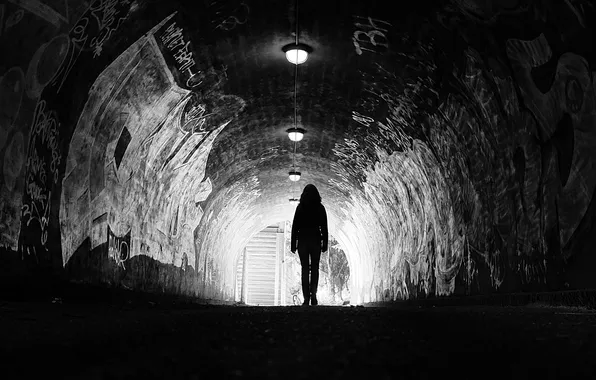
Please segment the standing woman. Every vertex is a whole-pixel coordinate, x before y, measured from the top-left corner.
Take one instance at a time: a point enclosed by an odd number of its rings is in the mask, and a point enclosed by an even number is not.
[[[321,252],[326,252],[328,248],[328,236],[327,217],[325,208],[321,202],[321,197],[316,187],[309,183],[304,189],[301,195],[299,204],[296,209],[292,225],[291,240],[291,252],[294,253],[298,249],[301,265],[301,278],[304,301],[303,305],[309,305],[309,300],[312,305],[319,304],[316,297],[319,275],[319,265]],[[309,267],[310,269],[310,285],[309,282]]]

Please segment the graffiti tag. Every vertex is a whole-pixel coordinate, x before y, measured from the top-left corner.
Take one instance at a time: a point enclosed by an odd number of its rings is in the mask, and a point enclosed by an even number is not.
[[[225,18],[221,21],[216,21],[218,23],[215,29],[220,29],[226,31],[233,30],[236,26],[244,24],[248,21],[248,16],[250,12],[250,9],[248,5],[244,3],[241,3],[240,6],[235,9],[234,12],[238,12],[238,14],[229,16]]]
[[[105,43],[128,16],[128,12],[131,4],[130,0],[97,0],[89,9],[77,22],[69,33],[70,42],[64,63],[56,74],[52,84],[58,86],[57,90],[58,94],[82,52],[91,49],[95,58],[101,55]]]
[[[39,222],[41,233],[41,245],[45,247],[47,239],[51,199],[51,187],[58,182],[59,168],[61,157],[59,142],[59,125],[55,111],[46,111],[46,102],[42,100],[37,105],[34,114],[30,145],[31,149],[27,162],[27,172],[25,188],[25,194],[27,201],[23,201],[22,212],[23,221],[28,227],[34,221]]]
[[[104,44],[118,28],[127,17],[129,12],[125,13],[117,7],[122,5],[126,6],[130,6],[130,0],[98,0],[90,8],[91,14],[95,20],[98,30],[97,35],[91,39],[90,46],[94,53],[94,57],[98,57],[102,52]]]
[[[353,34],[352,40],[358,55],[361,55],[365,51],[369,51],[374,53],[378,53],[382,52],[388,48],[388,39],[386,35],[391,24],[387,22],[369,17],[353,16],[357,20],[353,25],[357,28]],[[359,21],[368,21],[364,24]]]
[[[164,46],[170,53],[176,63],[178,70],[187,74],[189,78],[186,81],[186,85],[191,88],[196,87],[203,82],[193,77],[200,75],[201,71],[193,72],[196,63],[193,56],[190,41],[186,41],[183,34],[183,29],[177,26],[176,22],[172,22],[165,30],[160,37],[160,39]]]
[[[117,266],[121,267],[126,270],[125,263],[130,257],[130,251],[131,231],[129,230],[126,235],[122,236],[118,236],[114,234],[109,225],[107,226],[108,244],[108,257],[114,260],[117,264]]]

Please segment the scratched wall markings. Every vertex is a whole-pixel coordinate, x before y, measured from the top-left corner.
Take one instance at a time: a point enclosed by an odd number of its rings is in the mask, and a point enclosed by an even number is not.
[[[358,55],[362,55],[364,51],[375,53],[384,53],[389,47],[389,42],[387,34],[391,25],[389,22],[368,17],[354,16],[354,24],[355,30],[352,37],[353,44]]]
[[[37,105],[34,116],[30,140],[30,151],[27,161],[27,175],[25,185],[25,198],[22,208],[22,218],[26,225],[30,226],[33,222],[38,223],[40,231],[40,242],[26,242],[31,245],[38,243],[47,250],[48,229],[51,207],[52,189],[59,179],[59,167],[61,160],[61,151],[59,143],[59,126],[56,113],[46,108],[46,101],[40,100]]]
[[[201,71],[196,68],[196,62],[193,55],[191,41],[186,39],[182,28],[178,26],[174,19],[164,30],[159,37],[160,40],[167,50],[172,56],[176,64],[179,71],[185,74],[186,78],[185,82],[188,88],[193,88],[199,86],[202,82],[200,78]]]

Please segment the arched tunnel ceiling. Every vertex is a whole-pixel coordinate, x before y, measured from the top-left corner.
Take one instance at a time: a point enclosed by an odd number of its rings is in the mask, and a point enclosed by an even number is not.
[[[294,210],[288,199],[297,196],[307,182],[319,187],[330,216],[330,229],[347,252],[355,294],[362,300],[406,297],[412,294],[452,294],[459,284],[469,289],[474,281],[498,289],[508,274],[523,284],[547,282],[545,255],[554,255],[553,264],[572,255],[573,237],[588,230],[585,223],[596,181],[590,171],[594,163],[594,97],[592,31],[594,4],[580,0],[551,4],[528,0],[462,1],[420,1],[397,7],[394,1],[196,1],[121,0],[68,7],[69,19],[61,16],[58,2],[46,1],[47,8],[12,3],[1,11],[35,24],[41,19],[50,23],[38,29],[42,44],[17,50],[15,43],[36,39],[22,24],[14,43],[3,36],[6,48],[16,47],[1,82],[7,96],[2,117],[3,131],[12,142],[29,134],[29,142],[11,143],[11,152],[27,151],[18,169],[4,170],[7,216],[2,244],[27,252],[58,252],[65,266],[86,243],[91,251],[106,241],[127,242],[126,255],[113,258],[122,268],[129,257],[144,255],[176,267],[191,266],[223,298],[232,289],[234,258],[250,236],[271,223],[291,218]],[[298,124],[308,132],[297,145],[295,159],[303,178],[296,184],[287,179],[295,149],[284,130],[293,125],[295,87]],[[281,47],[294,41],[297,27],[299,40],[314,49],[307,62],[297,68],[286,61]],[[9,102],[25,80],[22,111]],[[15,132],[3,125],[31,124],[31,131]],[[20,201],[17,189],[26,189]]]
[[[284,131],[294,123],[294,91],[295,67],[287,62],[280,48],[295,40],[294,2],[261,2],[247,7],[239,6],[238,12],[245,12],[246,23],[236,25],[229,31],[217,27],[213,51],[218,62],[225,70],[224,92],[237,95],[247,102],[244,110],[220,136],[210,159],[209,167],[217,178],[244,176],[256,173],[263,189],[275,189],[271,196],[264,199],[280,198],[286,200],[292,192],[291,184],[287,179],[287,172],[292,166],[293,146]],[[417,82],[421,69],[413,67],[415,53],[410,57],[390,53],[382,33],[375,36],[378,41],[377,52],[372,59],[357,53],[354,43],[354,23],[375,23],[366,19],[355,18],[353,14],[381,15],[388,11],[388,5],[364,10],[362,5],[351,7],[335,2],[323,4],[305,1],[299,3],[299,41],[310,45],[314,50],[306,63],[297,68],[297,113],[299,126],[307,130],[306,138],[297,145],[297,168],[303,172],[303,179],[326,187],[330,179],[342,180],[330,167],[335,160],[333,150],[347,138],[352,139],[359,126],[352,118],[353,113],[367,108],[376,113],[386,112],[375,107],[369,93],[380,80],[379,71],[386,70],[398,74],[400,84]],[[404,12],[390,21],[397,26],[393,31],[397,35],[404,22],[413,23],[413,19]],[[414,48],[404,43],[393,48],[398,52],[410,51]],[[362,178],[350,178],[352,185],[361,186]],[[392,88],[397,94],[400,88]]]

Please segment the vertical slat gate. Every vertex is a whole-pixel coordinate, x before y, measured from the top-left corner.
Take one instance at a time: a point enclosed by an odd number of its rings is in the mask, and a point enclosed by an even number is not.
[[[269,306],[285,305],[285,280],[283,270],[284,253],[285,245],[284,226],[268,226],[252,238],[247,245],[238,260],[236,271],[236,300],[247,304]]]
[[[276,283],[277,261],[277,225],[263,230],[250,240],[246,247],[246,276],[247,294],[246,303],[255,305],[270,306],[276,305]]]

